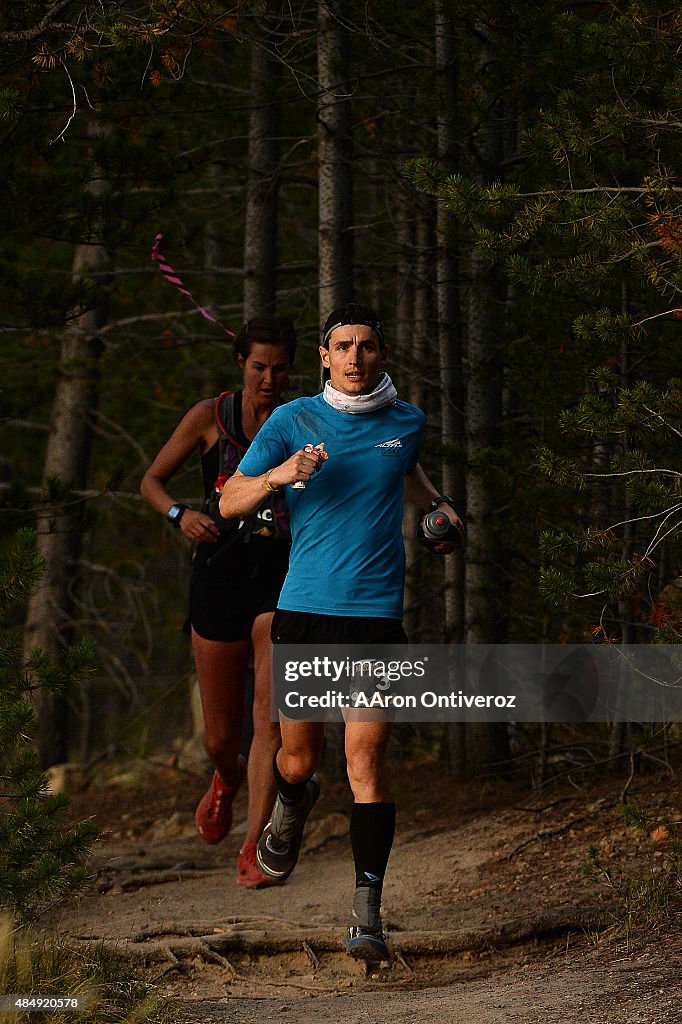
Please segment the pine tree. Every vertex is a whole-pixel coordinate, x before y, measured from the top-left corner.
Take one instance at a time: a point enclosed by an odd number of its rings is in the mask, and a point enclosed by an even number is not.
[[[511,606],[528,610],[511,618],[509,639],[524,641],[615,639],[628,642],[652,640],[661,619],[668,630],[675,624],[659,605],[659,594],[679,573],[679,382],[681,366],[677,337],[682,277],[679,134],[677,103],[679,13],[656,2],[601,7],[509,5],[506,18],[495,22],[494,53],[508,71],[501,90],[525,112],[515,151],[508,154],[504,180],[482,183],[471,173],[448,174],[429,161],[419,162],[414,178],[475,234],[478,257],[494,263],[518,299],[506,303],[498,321],[505,374],[504,420],[500,438],[486,463],[488,486],[495,490],[495,505],[508,511],[494,524],[505,555]],[[563,607],[558,614],[549,600],[559,598]],[[537,568],[535,586],[528,571],[529,563]]]
[[[49,794],[47,777],[40,768],[35,745],[35,719],[33,707],[37,692],[46,691],[54,693],[82,678],[92,664],[93,652],[90,644],[84,640],[69,650],[64,665],[58,668],[37,648],[25,662],[22,657],[22,640],[7,624],[12,608],[25,600],[39,581],[46,565],[36,552],[36,537],[30,530],[18,532],[0,560],[0,801],[0,906],[24,923],[33,919],[59,899],[80,889],[88,876],[83,861],[98,833],[90,819],[71,826],[66,820],[67,796]]]

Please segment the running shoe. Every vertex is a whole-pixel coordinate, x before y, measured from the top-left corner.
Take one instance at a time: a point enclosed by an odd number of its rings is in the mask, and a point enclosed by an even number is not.
[[[382,887],[377,876],[364,872],[365,878],[371,878],[380,884],[356,885],[351,916],[344,944],[348,954],[354,958],[376,963],[390,959],[381,919],[381,907]]]
[[[216,844],[226,837],[232,826],[232,806],[234,799],[246,776],[246,759],[239,754],[238,763],[238,781],[231,786],[225,786],[217,770],[214,773],[210,787],[197,806],[195,817],[196,828],[202,840],[208,844]]]
[[[257,859],[258,865],[265,875],[277,882],[283,882],[288,878],[297,863],[305,824],[308,816],[319,796],[320,788],[318,779],[315,774],[306,784],[303,798],[295,803],[284,803],[278,793],[270,820],[266,826],[257,845]]]
[[[247,888],[256,889],[268,887],[278,884],[277,880],[267,877],[258,867],[255,842],[244,843],[237,859],[237,883]]]
[[[347,952],[353,958],[375,963],[389,960],[390,956],[385,936],[381,929],[371,929],[358,925],[352,925],[348,927],[344,944]]]

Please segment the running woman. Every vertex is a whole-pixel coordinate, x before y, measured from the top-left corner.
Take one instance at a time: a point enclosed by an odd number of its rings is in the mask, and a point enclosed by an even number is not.
[[[273,883],[256,864],[256,843],[270,815],[276,792],[271,761],[280,744],[280,730],[270,717],[270,627],[279,592],[287,571],[290,543],[286,508],[282,498],[263,509],[237,532],[237,523],[219,525],[219,518],[177,503],[167,484],[196,449],[200,452],[205,499],[215,492],[234,471],[256,435],[281,401],[295,353],[296,335],[292,322],[284,317],[257,316],[245,323],[233,346],[233,355],[243,374],[243,390],[199,402],[189,410],[146,472],[140,490],[150,504],[196,545],[190,582],[189,625],[203,711],[205,749],[215,768],[210,787],[196,809],[196,827],[203,842],[219,843],[231,830],[233,801],[246,775],[248,779],[247,833],[237,861],[237,883],[256,889]],[[240,752],[245,679],[251,654],[254,671],[253,738],[247,764]]]

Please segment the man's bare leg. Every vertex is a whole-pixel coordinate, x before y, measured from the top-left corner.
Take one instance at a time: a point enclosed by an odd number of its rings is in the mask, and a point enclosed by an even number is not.
[[[351,815],[350,836],[355,866],[356,884],[350,922],[346,939],[346,949],[351,956],[371,962],[379,962],[389,957],[381,920],[381,900],[384,877],[393,841],[395,829],[395,805],[392,801],[386,768],[386,752],[391,730],[391,723],[376,721],[348,721],[346,725],[346,754],[349,780],[355,799]]]

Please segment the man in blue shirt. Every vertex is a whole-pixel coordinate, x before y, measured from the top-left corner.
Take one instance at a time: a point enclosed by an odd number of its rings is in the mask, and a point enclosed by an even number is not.
[[[381,323],[370,308],[354,304],[332,311],[324,327],[320,355],[329,378],[321,395],[296,400],[276,409],[260,430],[234,476],[226,483],[219,506],[223,517],[241,516],[256,510],[268,493],[285,487],[292,535],[291,560],[271,628],[274,644],[392,644],[408,642],[402,626],[405,559],[401,530],[404,499],[423,509],[440,510],[459,531],[462,527],[448,496],[439,495],[417,462],[426,416],[400,399],[384,367],[388,355]],[[395,831],[395,811],[384,766],[391,722],[346,719],[345,747],[349,780],[354,798],[349,830],[356,872],[356,888],[345,948],[354,957],[377,962],[389,957],[380,917],[381,890]],[[258,865],[273,881],[284,882],[296,865],[305,822],[320,792],[316,773],[322,754],[324,723],[281,718],[282,744],[273,764],[279,793],[271,819],[258,844]],[[453,548],[448,541],[435,549],[445,553]]]

